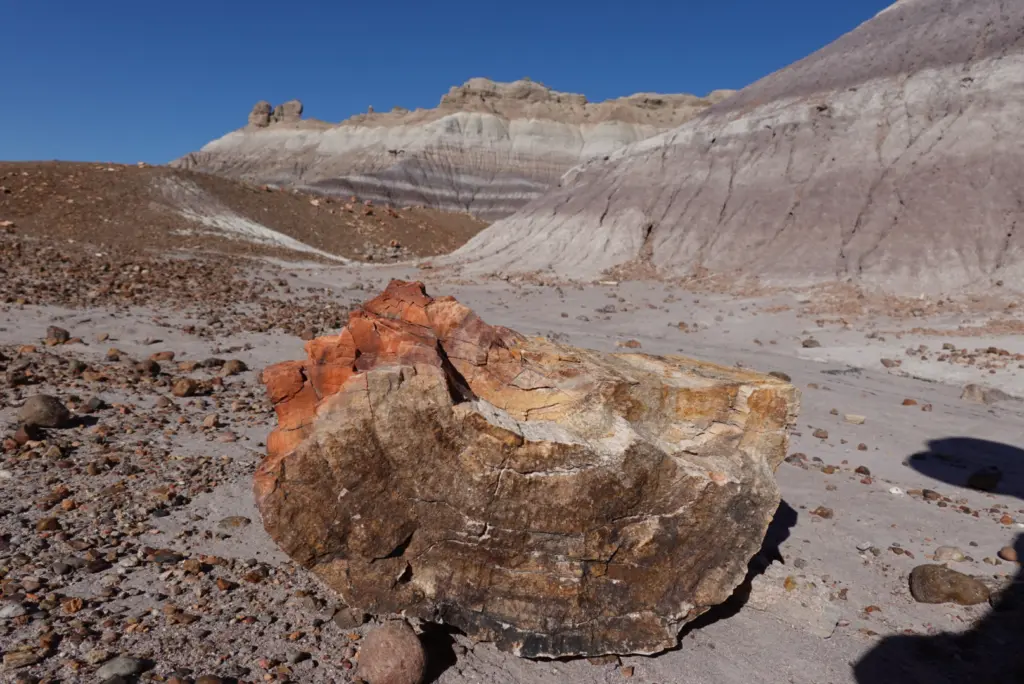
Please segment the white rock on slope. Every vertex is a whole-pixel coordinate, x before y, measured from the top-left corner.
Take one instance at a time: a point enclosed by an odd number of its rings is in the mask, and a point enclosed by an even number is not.
[[[761,80],[680,127],[614,153],[610,162],[592,160],[565,174],[560,187],[478,235],[447,261],[464,264],[467,273],[548,271],[571,277],[592,278],[613,267],[639,260],[668,276],[711,275],[758,279],[761,283],[798,285],[846,279],[895,292],[914,294],[970,287],[985,289],[1002,279],[1006,286],[1024,290],[1024,35],[1024,3],[993,0],[902,0],[816,53]]]
[[[450,90],[435,109],[410,111],[398,108],[390,112],[358,115],[338,125],[300,118],[301,102],[287,102],[286,112],[263,101],[254,106],[247,127],[234,131],[171,164],[262,183],[278,184],[396,204],[413,204],[473,213],[487,219],[505,216],[553,186],[564,172],[587,158],[606,156],[623,146],[673,128],[729,95],[732,91],[716,91],[703,98],[687,95],[664,95],[644,93],[598,103],[588,103],[583,95],[560,93],[526,79],[506,84],[477,78]]]

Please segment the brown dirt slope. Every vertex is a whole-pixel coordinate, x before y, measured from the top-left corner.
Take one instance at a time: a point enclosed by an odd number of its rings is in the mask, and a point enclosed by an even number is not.
[[[57,238],[123,249],[164,251],[179,249],[310,258],[339,257],[362,260],[395,260],[451,252],[486,225],[471,216],[421,208],[393,208],[327,198],[244,183],[180,169],[69,162],[0,162],[0,221],[12,221],[17,233],[46,238]]]

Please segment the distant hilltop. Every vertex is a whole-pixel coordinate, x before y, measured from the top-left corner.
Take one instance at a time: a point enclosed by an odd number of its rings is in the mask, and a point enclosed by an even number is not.
[[[469,212],[488,219],[504,217],[556,184],[563,173],[580,163],[677,126],[732,95],[732,91],[718,90],[706,95],[641,93],[600,102],[589,102],[583,94],[559,92],[527,78],[503,84],[484,78],[474,78],[444,94],[436,108],[410,110],[398,107],[386,112],[367,111],[335,124],[302,117],[304,110],[299,99],[274,106],[268,101],[258,101],[249,114],[247,124],[171,164],[245,180],[400,204],[412,204]]]
[[[544,273],[579,279],[634,273],[760,285],[803,286],[842,281],[892,293],[917,295],[955,291],[1024,290],[1024,30],[1024,3],[995,0],[901,0],[822,49],[752,84],[672,131],[579,166],[541,199],[479,234],[449,259],[469,273]]]

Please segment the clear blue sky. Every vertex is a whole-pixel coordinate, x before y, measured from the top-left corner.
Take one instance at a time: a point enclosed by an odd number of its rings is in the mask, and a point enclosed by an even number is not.
[[[249,109],[258,100],[302,99],[306,115],[336,122],[368,108],[434,106],[448,88],[477,75],[510,81],[523,76],[598,100],[644,91],[705,93],[716,88],[739,88],[818,49],[890,4],[889,0],[519,0],[512,2],[449,0],[288,1],[284,0],[0,0],[0,159],[65,159],[163,163],[244,124]]]

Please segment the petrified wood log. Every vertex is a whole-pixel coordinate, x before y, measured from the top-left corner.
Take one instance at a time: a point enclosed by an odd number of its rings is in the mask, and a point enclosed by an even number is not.
[[[531,657],[656,652],[676,645],[680,626],[727,598],[741,581],[780,500],[773,473],[786,454],[788,428],[797,413],[798,391],[774,377],[677,357],[601,353],[524,337],[509,329],[489,325],[452,298],[427,297],[422,284],[396,281],[352,316],[340,334],[307,342],[307,359],[268,367],[262,375],[280,422],[268,441],[268,455],[255,476],[255,494],[267,531],[292,558],[317,574],[352,606],[367,612],[443,621],[519,655]]]

